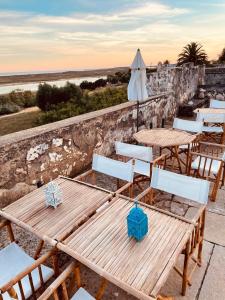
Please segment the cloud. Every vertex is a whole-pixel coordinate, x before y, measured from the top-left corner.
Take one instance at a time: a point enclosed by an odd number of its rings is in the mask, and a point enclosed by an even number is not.
[[[162,4],[154,2],[149,3],[148,1],[138,5],[137,4],[133,7],[123,11],[115,13],[107,14],[87,14],[89,15],[81,14],[72,14],[69,16],[50,16],[40,15],[33,18],[32,21],[36,23],[43,24],[68,25],[92,25],[112,23],[117,23],[129,21],[130,22],[146,17],[158,16],[170,17],[185,14],[189,12],[189,10],[181,8],[174,8],[167,5]]]
[[[196,14],[192,15],[190,10],[154,1],[135,1],[124,1],[125,5],[119,10],[108,13],[89,13],[85,14],[72,12],[68,15],[54,15],[35,14],[31,12],[0,11],[0,38],[2,42],[0,54],[2,68],[9,66],[21,66],[28,69],[31,62],[42,69],[48,69],[55,65],[55,68],[95,67],[102,66],[125,65],[129,63],[136,48],[141,47],[146,55],[147,63],[163,60],[167,58],[172,61],[176,60],[177,54],[185,44],[193,40],[200,41],[204,46],[206,45],[210,55],[213,55],[215,47],[219,47],[224,43],[223,36],[223,14],[214,14],[207,16]]]

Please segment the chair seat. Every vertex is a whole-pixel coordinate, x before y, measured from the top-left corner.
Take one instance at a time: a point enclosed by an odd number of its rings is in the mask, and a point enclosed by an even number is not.
[[[186,144],[187,145],[183,145],[179,146],[179,149],[185,150],[188,149],[188,145]],[[191,147],[190,148],[191,150]]]
[[[210,126],[203,126],[203,132],[216,133],[223,133],[223,129],[222,127]]]
[[[81,287],[81,289],[80,287],[76,293],[75,293],[71,299],[72,300],[95,300],[95,298],[90,295],[85,289]]]
[[[145,176],[150,177],[150,163],[145,162],[137,159],[135,159],[134,172],[138,174],[144,175]],[[130,160],[126,163],[132,163],[132,160]]]
[[[191,169],[198,170],[200,167],[200,170],[203,170],[205,166],[205,170],[208,171],[210,167],[211,161],[212,161],[211,170],[212,173],[216,175],[218,172],[222,161],[214,160],[213,161],[207,157],[206,166],[205,164],[205,160],[206,158],[202,157],[200,166],[199,168],[199,164],[200,156],[198,156],[192,163],[191,167],[193,168]]]
[[[28,267],[32,265],[35,260],[27,254],[14,242],[6,247],[0,251],[0,286],[2,286]],[[25,297],[25,300],[31,296],[32,292],[30,285],[28,275],[21,280]],[[48,280],[54,275],[54,271],[50,268],[43,265],[41,265],[44,283]],[[39,289],[41,285],[38,268],[31,272],[35,290]],[[19,288],[18,283],[14,287],[18,295],[18,299],[20,300],[22,299]],[[11,298],[6,291],[3,295],[3,300],[11,300]]]

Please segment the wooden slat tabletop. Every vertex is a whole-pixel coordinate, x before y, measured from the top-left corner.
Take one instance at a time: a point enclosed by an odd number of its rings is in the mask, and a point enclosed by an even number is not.
[[[192,143],[195,140],[196,136],[191,134],[184,131],[180,131],[172,129],[156,128],[158,129],[145,129],[138,132],[133,135],[137,142],[151,146],[166,147],[170,147],[184,145]]]
[[[58,243],[57,247],[70,255],[96,272],[101,276],[105,278],[139,299],[148,299],[156,298],[161,288],[165,282],[178,257],[190,236],[193,229],[194,225],[151,208],[143,206],[144,211],[148,215],[149,225],[149,232],[141,242],[136,242],[133,238],[128,238],[127,231],[126,218],[133,205],[133,203],[123,198],[116,196],[104,211],[99,212],[83,225],[62,243]]]
[[[17,201],[11,204],[0,211],[0,215],[10,220],[14,223],[31,231],[41,238],[45,239],[45,237],[51,239],[60,241],[66,236],[77,226],[93,213],[98,208],[108,200],[113,197],[112,193],[72,180],[64,178],[59,178],[53,181],[58,183],[62,191],[63,202],[55,209],[51,207],[46,207],[45,202],[44,186],[28,194]]]
[[[198,108],[193,111],[196,113],[201,113],[212,114],[210,113],[215,114],[213,113],[218,114],[225,114],[225,109],[208,108],[207,108]]]

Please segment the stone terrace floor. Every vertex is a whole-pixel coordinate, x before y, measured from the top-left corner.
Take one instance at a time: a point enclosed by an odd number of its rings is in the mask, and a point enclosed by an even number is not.
[[[181,289],[181,278],[175,271],[171,271],[169,278],[161,291],[162,294],[175,297],[173,299],[194,300],[221,300],[225,299],[225,186],[219,190],[217,197],[216,202],[209,201],[207,206],[206,223],[203,250],[203,263],[201,268],[197,267],[192,278],[192,286],[187,289],[187,293],[185,297],[182,297],[180,293]],[[175,197],[175,202],[171,204],[166,196],[161,196],[163,197],[159,203],[158,206],[189,218],[193,214],[193,210],[183,203],[181,199]],[[14,227],[16,238],[28,253],[33,254],[38,241],[33,235],[15,226]],[[100,284],[99,276],[84,266],[81,266],[83,286],[94,296]],[[104,295],[103,300],[110,300],[114,299],[123,300],[135,300],[135,298],[112,284],[109,284]],[[100,177],[98,182],[106,188],[113,188],[112,180],[108,180],[104,177]],[[71,258],[60,252],[60,266],[64,268],[66,264],[68,264]],[[6,235],[4,231],[0,234],[0,250],[6,243]],[[177,264],[182,264],[183,260],[183,256],[180,256],[181,260]]]

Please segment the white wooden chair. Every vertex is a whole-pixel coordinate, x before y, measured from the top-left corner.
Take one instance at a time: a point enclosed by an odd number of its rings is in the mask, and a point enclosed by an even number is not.
[[[196,214],[189,220],[195,224],[195,227],[191,237],[191,241],[190,250],[188,254],[190,258],[194,261],[194,266],[189,275],[187,276],[188,280],[188,284],[191,285],[190,281],[192,275],[194,271],[197,266],[201,266],[202,256],[202,250],[204,234],[205,221],[206,205],[208,200],[209,190],[209,183],[208,181],[179,174],[175,173],[165,170],[159,168],[153,167],[151,184],[149,189],[148,189],[137,197],[137,200],[141,201],[148,202],[153,205],[156,199],[155,194],[156,190],[161,192],[165,192],[171,194],[173,200],[175,195],[186,199],[189,206],[192,207],[190,200],[194,201],[193,202],[193,206],[196,210]],[[175,269],[180,276],[183,276],[183,274],[176,266]]]
[[[225,109],[225,101],[218,100],[214,99],[210,99],[210,108],[223,109]]]
[[[185,120],[177,118],[175,118],[173,124],[173,128],[179,130],[186,131],[192,133],[200,133],[202,132],[203,122],[201,121],[195,121]]]
[[[210,141],[210,139],[215,142],[219,141],[217,140],[219,139],[221,143],[224,143],[225,137],[225,112],[224,114],[218,113],[202,113],[198,112],[197,115],[197,121],[202,121],[204,124],[202,130],[205,135],[205,136],[204,140],[209,141]]]
[[[134,145],[116,141],[115,144],[116,155],[120,156],[123,159],[132,158],[127,161],[127,163],[132,164],[134,158],[134,172],[136,173],[150,178],[151,176],[151,164],[153,160],[153,158],[152,147],[147,147],[138,145]]]
[[[119,189],[121,193],[124,189],[125,190],[129,189],[129,193],[132,198],[132,188],[134,176],[134,162],[129,164],[126,163],[121,161],[116,160],[94,153],[93,156],[92,165],[92,169],[80,175],[75,178],[77,180],[84,181],[88,182],[89,179],[91,179],[91,183],[95,185],[97,184],[96,175],[96,173],[99,173],[104,174],[117,179],[117,190],[112,192],[116,192]],[[127,183],[120,187],[118,186],[118,180],[121,180]]]
[[[44,285],[54,274],[54,270],[42,264],[53,255],[53,251],[50,251],[43,255],[39,258],[35,259],[28,255],[24,251],[20,246],[15,243],[13,234],[10,222],[6,221],[2,221],[0,224],[0,229],[6,226],[8,230],[11,242],[8,246],[0,250],[0,299],[3,300],[17,299],[22,300],[30,298],[31,296],[36,298],[36,293],[39,289],[44,287]]]
[[[99,289],[95,298],[83,288],[81,284],[80,271],[79,267],[73,262],[60,274],[60,275],[45,291],[38,299],[39,300],[55,299],[66,300],[100,300],[102,297],[107,283],[105,279],[103,279]]]
[[[183,198],[197,202],[201,204],[207,204],[209,191],[209,181],[188,176],[175,173],[169,171],[154,167],[152,175],[152,180],[150,186],[151,188],[166,192]]]
[[[194,176],[212,181],[214,183],[210,197],[212,201],[215,201],[220,184],[220,182],[223,187],[225,178],[225,145],[210,143],[204,142],[200,142],[198,150],[190,153],[190,158],[189,165],[188,174]]]
[[[185,131],[194,134],[196,134],[196,139],[189,145],[183,145],[179,146],[179,154],[180,154],[184,153],[186,156],[186,171],[187,173],[187,168],[189,157],[189,152],[192,151],[190,150],[195,151],[198,146],[199,141],[201,140],[201,136],[203,127],[203,122],[201,121],[197,121],[185,120],[177,118],[175,118],[173,124],[173,129]]]

